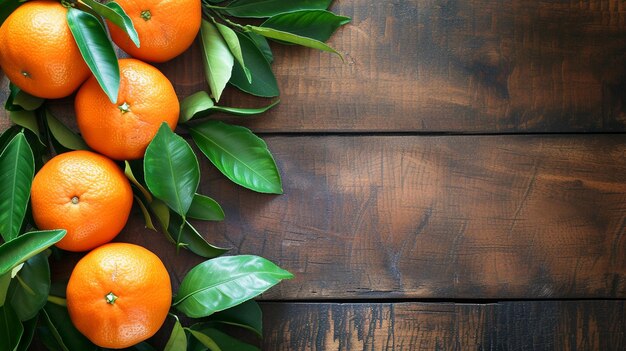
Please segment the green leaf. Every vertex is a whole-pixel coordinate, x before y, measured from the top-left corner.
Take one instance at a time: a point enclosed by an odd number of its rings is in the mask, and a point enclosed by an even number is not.
[[[0,351],[14,351],[18,346],[21,340],[24,330],[23,326],[15,312],[9,304],[6,304],[0,307],[0,341]]]
[[[0,136],[0,155],[4,150],[11,140],[12,141],[15,136],[19,134],[22,130],[23,129],[19,126],[13,125],[11,127],[3,131],[1,135]]]
[[[207,336],[216,343],[219,348],[223,351],[259,351],[260,349],[255,346],[249,344],[241,341],[214,328],[208,327],[204,327],[199,331],[203,334]]]
[[[0,306],[4,305],[7,295],[11,281],[11,273],[7,273],[5,274],[0,276]]]
[[[216,112],[221,112],[239,116],[249,116],[261,114],[266,112],[280,103],[280,99],[278,99],[269,105],[259,108],[240,108],[221,106],[215,106],[211,108],[211,111]]]
[[[220,205],[213,199],[207,196],[199,194],[195,194],[190,208],[187,214],[189,218],[211,221],[221,221],[225,219],[225,215]]]
[[[304,37],[312,38],[322,42],[326,42],[339,27],[350,22],[350,18],[337,15],[331,12],[324,10],[302,10],[294,12],[279,14],[270,18],[264,22],[261,26],[295,34]]]
[[[267,106],[259,108],[238,108],[222,106],[217,106],[206,92],[200,91],[189,96],[184,99],[181,104],[181,111],[179,119],[180,124],[195,118],[200,118],[208,116],[213,113],[218,112],[241,116],[248,116],[260,114],[266,112],[278,104],[281,101],[278,99]]]
[[[0,262],[0,276],[9,272],[15,267],[32,257],[43,251],[63,238],[67,230],[61,229],[59,230],[36,231],[23,234],[12,240],[0,245],[0,257],[4,258]]]
[[[10,120],[14,123],[31,131],[39,138],[40,134],[40,130],[39,128],[37,116],[34,111],[19,110],[9,111]]]
[[[89,148],[82,138],[66,126],[55,117],[50,111],[46,110],[45,113],[47,123],[51,133],[54,138],[64,147],[71,150],[89,150]]]
[[[38,320],[38,316],[36,316],[28,321],[24,321],[23,324],[24,331],[22,335],[21,339],[16,351],[27,351],[29,348],[33,338],[37,326]]]
[[[145,227],[154,231],[157,231],[152,221],[151,215],[150,214],[146,206],[141,199],[136,195],[134,195],[134,199],[135,199],[144,217],[145,225]]]
[[[25,262],[22,268],[13,280],[11,292],[11,304],[21,321],[25,321],[34,318],[45,304],[49,293],[51,281],[50,280],[50,270],[48,262],[48,256],[43,252],[34,256]]]
[[[47,325],[53,335],[56,342],[62,350],[67,350],[71,351],[76,350],[84,350],[86,351],[93,350],[99,349],[93,344],[75,328],[71,320],[68,312],[66,308],[52,303],[47,303],[42,311],[42,314]]]
[[[158,199],[154,198],[148,205],[152,211],[156,216],[159,223],[165,232],[168,230],[170,221],[170,213],[169,209],[165,203]]]
[[[8,16],[23,3],[22,2],[21,0],[0,0],[0,25],[2,25]]]
[[[126,176],[131,182],[142,194],[146,199],[149,202],[151,202],[153,198],[149,191],[138,181],[134,174],[131,166],[129,162],[125,160],[125,167],[124,172]]]
[[[232,16],[246,18],[259,18],[270,17],[282,13],[306,9],[327,9],[333,0],[292,0],[288,1],[282,0],[235,0],[230,3],[224,11],[225,12]]]
[[[196,338],[199,342],[210,350],[213,351],[222,351],[218,345],[208,336],[204,334],[201,332],[191,329],[187,329],[191,334],[194,338]]]
[[[249,255],[240,255],[214,258],[198,265],[189,271],[181,283],[178,293],[174,300],[174,306],[180,311],[193,318],[205,317],[217,312],[230,308],[259,295],[284,279],[291,279],[293,275],[277,266],[273,263],[261,257]]]
[[[183,226],[183,219],[179,216],[175,214],[170,214],[170,223],[167,232],[173,237],[178,237],[179,232],[180,230],[180,241],[185,244],[184,247],[198,255],[207,258],[212,258],[220,256],[230,250],[228,249],[215,246],[207,242],[204,238],[186,219]],[[170,238],[171,242],[175,240]]]
[[[241,327],[252,331],[262,338],[262,312],[257,302],[253,300],[249,300],[245,302],[223,311],[215,313],[209,317],[210,321],[225,324]]]
[[[73,8],[69,8],[67,14],[67,19],[69,27],[74,37],[83,58],[89,67],[105,93],[106,93],[112,103],[116,103],[118,96],[120,77],[118,61],[110,40],[108,38],[104,28],[97,18],[86,12]]]
[[[318,40],[309,38],[291,33],[270,28],[260,27],[249,25],[248,24],[245,28],[255,33],[263,36],[267,38],[274,39],[286,42],[316,49],[333,53],[338,55],[343,61],[343,56],[338,52],[334,49],[326,44]]]
[[[187,350],[187,338],[184,329],[180,323],[179,319],[175,316],[176,320],[169,339],[163,351],[170,351]]]
[[[245,92],[256,96],[265,97],[275,97],[280,94],[279,87],[273,72],[269,63],[265,57],[263,52],[256,46],[254,42],[245,35],[237,32],[243,55],[246,65],[253,77],[252,83],[248,82],[245,72],[240,64],[236,61],[233,67],[230,83],[239,89]]]
[[[105,18],[115,25],[124,30],[129,37],[137,47],[140,47],[140,43],[138,35],[131,20],[121,6],[114,1],[104,4],[98,2],[93,0],[81,0],[99,15]]]
[[[182,123],[186,122],[192,119],[197,116],[202,116],[214,106],[214,103],[206,91],[200,91],[188,96],[182,100],[181,105],[181,112],[179,116],[179,122]]]
[[[19,133],[10,142],[0,156],[0,233],[7,243],[18,236],[27,208],[30,195],[30,191],[35,169],[33,153],[23,133]]]
[[[154,196],[162,200],[174,211],[184,217],[192,203],[200,178],[200,172],[198,162],[194,152],[186,141],[181,137],[172,132],[167,124],[163,122],[157,134],[146,149],[144,160],[144,174],[147,187]]]
[[[264,141],[255,135],[247,128],[227,124],[220,121],[208,120],[200,124],[189,128],[192,136],[200,149],[219,170],[233,182],[249,189],[263,193],[281,194],[283,190],[279,173],[274,160]]]
[[[248,33],[244,33],[255,45],[261,52],[266,59],[270,64],[273,62],[273,54],[269,45],[268,41],[263,36],[250,32],[246,32]]]
[[[9,93],[5,102],[5,109],[8,111],[16,111],[23,110],[22,106],[15,105],[13,102],[18,93],[22,90],[21,89],[15,85],[13,83],[9,82]]]
[[[223,90],[230,79],[234,62],[234,57],[219,31],[214,24],[206,20],[202,20],[202,24],[200,30],[202,41],[205,76],[209,85],[211,91],[216,101],[219,101]]]
[[[248,68],[246,67],[242,52],[240,43],[235,31],[228,27],[222,24],[215,22],[216,27],[225,41],[231,52],[233,56],[237,61],[242,68],[244,72],[249,83],[253,82],[252,81],[252,77],[250,72]]]
[[[44,103],[45,99],[31,95],[20,89],[13,99],[13,104],[21,107],[25,110],[29,111],[33,111],[40,107]]]

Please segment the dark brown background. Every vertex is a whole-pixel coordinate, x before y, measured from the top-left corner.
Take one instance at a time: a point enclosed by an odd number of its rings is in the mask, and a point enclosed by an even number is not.
[[[273,66],[282,91],[280,106],[263,116],[251,118],[215,117],[252,128],[264,138],[274,154],[283,177],[285,195],[275,196],[256,194],[233,185],[203,159],[201,192],[221,202],[227,217],[223,223],[197,223],[202,234],[212,243],[234,247],[232,253],[258,254],[270,259],[297,275],[259,298],[264,311],[265,333],[261,346],[266,350],[621,350],[626,348],[626,134],[626,0],[541,1],[461,0],[352,1],[336,0],[331,9],[354,20],[335,35],[330,43],[345,55],[346,60],[304,48],[274,46],[276,60]],[[178,256],[162,235],[145,229],[138,209],[118,240],[138,242],[159,253],[174,276],[175,285],[200,259],[184,251]],[[202,75],[199,45],[171,62],[158,66],[172,80],[180,98],[207,87]],[[268,103],[228,89],[223,105],[252,107]],[[70,98],[52,104],[56,113],[73,125]]]

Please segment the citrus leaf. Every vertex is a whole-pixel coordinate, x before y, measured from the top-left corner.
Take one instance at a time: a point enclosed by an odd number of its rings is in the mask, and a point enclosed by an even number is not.
[[[163,229],[167,233],[168,228],[170,220],[170,213],[169,209],[165,203],[158,199],[154,198],[148,205],[152,211],[156,216],[159,223]]]
[[[151,216],[147,208],[141,199],[136,195],[134,195],[134,199],[135,199],[144,217],[145,225],[145,227],[151,230],[156,231],[157,231],[153,224]]]
[[[8,290],[11,282],[12,276],[11,278],[11,273],[7,273],[5,274],[0,276],[0,306],[4,305],[7,296]]]
[[[40,107],[44,103],[45,99],[31,95],[20,89],[14,97],[13,100],[13,104],[21,107],[25,110],[29,111],[33,111]]]
[[[334,49],[326,44],[318,40],[283,31],[270,28],[247,25],[245,28],[255,33],[263,36],[267,38],[274,39],[286,42],[316,49],[333,53],[339,56],[343,60],[342,55]]]
[[[225,215],[220,205],[213,199],[207,196],[199,194],[195,194],[190,208],[187,214],[189,218],[211,221],[221,221],[225,219]]]
[[[181,112],[179,115],[179,122],[182,123],[186,122],[192,119],[197,116],[204,116],[204,112],[209,111],[214,105],[213,101],[208,94],[204,91],[200,91],[188,96],[182,100],[181,105]]]
[[[105,18],[115,25],[124,30],[129,37],[137,47],[140,47],[140,43],[139,38],[133,23],[121,6],[114,1],[103,4],[93,0],[81,0],[83,2],[99,15]]]
[[[233,307],[214,314],[209,317],[210,321],[225,324],[241,327],[252,331],[262,338],[262,312],[257,302],[253,300],[249,300],[245,302]]]
[[[163,351],[170,351],[187,350],[187,338],[184,329],[180,323],[179,318],[175,316],[176,320],[169,339]]]
[[[118,61],[110,40],[108,38],[104,28],[96,17],[86,12],[73,8],[69,8],[67,14],[67,22],[83,58],[94,75],[103,90],[107,95],[112,103],[116,103],[118,96],[120,77]]]
[[[0,276],[10,272],[15,267],[32,257],[43,251],[63,238],[67,230],[61,229],[59,230],[36,231],[23,234],[12,240],[0,245],[0,255],[3,259],[0,262]]]
[[[27,129],[34,133],[42,144],[40,137],[40,131],[39,127],[36,113],[34,111],[18,110],[9,111],[9,117],[11,121],[15,124]]]
[[[260,108],[239,108],[223,106],[219,106],[215,105],[210,110],[214,112],[221,112],[239,116],[249,116],[254,115],[261,114],[266,112],[280,103],[280,98],[268,105]]]
[[[86,351],[93,350],[99,349],[93,344],[75,328],[71,320],[67,308],[54,304],[48,302],[42,310],[45,322],[53,335],[55,340],[61,348],[61,349],[70,351],[77,350],[84,350]]]
[[[202,235],[187,221],[185,220],[183,226],[183,219],[179,216],[175,214],[170,214],[170,223],[167,231],[171,237],[170,240],[175,242],[172,238],[180,236],[180,242],[184,243],[184,248],[189,250],[202,257],[208,258],[212,258],[220,256],[229,251],[229,249],[215,246],[206,241]]]
[[[215,258],[204,262],[191,269],[184,278],[181,284],[177,295],[174,300],[174,306],[180,311],[193,318],[205,317],[217,312],[230,308],[259,295],[284,279],[291,279],[293,275],[277,266],[273,263],[261,257],[249,255],[240,255]]]
[[[263,22],[261,26],[310,38],[323,42],[327,41],[338,28],[350,22],[350,18],[337,15],[331,12],[324,10],[302,10],[294,12],[279,14],[272,17]]]
[[[264,141],[255,135],[247,128],[227,124],[220,121],[210,120],[189,128],[193,139],[199,148],[220,171],[233,182],[249,189],[263,193],[281,194],[283,190],[279,173],[274,160]]]
[[[30,191],[35,169],[33,153],[23,133],[18,133],[9,143],[0,156],[0,233],[6,242],[8,242],[17,237],[25,215],[30,195]]]
[[[249,83],[253,82],[252,81],[252,77],[250,72],[248,68],[246,67],[241,48],[240,43],[235,31],[228,27],[222,24],[215,22],[214,24],[220,33],[232,54],[242,68],[244,72]]]
[[[24,330],[23,326],[15,312],[9,304],[0,305],[0,334],[2,342],[0,342],[0,351],[14,351],[18,346],[21,340]]]
[[[205,75],[211,91],[216,101],[219,101],[222,93],[231,76],[234,62],[234,57],[219,31],[214,24],[203,19],[200,31],[202,40],[203,56],[203,60]]]
[[[256,46],[254,42],[245,35],[237,32],[245,62],[253,78],[252,83],[248,82],[245,72],[238,62],[234,64],[231,78],[229,82],[240,90],[253,95],[263,97],[274,97],[279,95],[280,91],[276,79],[269,63],[260,49]]]
[[[53,115],[50,111],[46,110],[45,113],[47,123],[51,133],[55,140],[56,140],[64,147],[71,150],[89,150],[89,148],[81,137],[66,126]]]
[[[208,336],[204,334],[201,332],[191,329],[187,329],[195,339],[196,339],[203,345],[212,351],[221,351],[220,347]]]
[[[24,331],[19,344],[15,350],[18,351],[27,351],[29,348],[33,338],[37,326],[38,320],[38,316],[36,316],[28,321],[24,321],[23,324]]]
[[[168,125],[164,122],[146,150],[144,160],[144,175],[146,184],[152,195],[162,200],[174,211],[184,217],[190,207],[200,179],[200,172],[198,162],[194,152],[184,139],[173,132]]]
[[[153,197],[152,196],[148,190],[137,180],[134,174],[131,166],[129,162],[125,160],[125,164],[124,173],[129,180],[130,180],[133,185],[135,185],[146,199],[148,202],[152,202]]]
[[[235,0],[228,4],[228,5],[224,11],[225,12],[232,16],[246,18],[257,18],[270,17],[282,13],[306,9],[327,9],[333,0],[292,0],[288,1],[282,0]]]
[[[21,132],[22,128],[20,126],[14,125],[2,132],[0,136],[0,155],[12,139]]]
[[[51,281],[50,280],[50,270],[48,262],[48,256],[43,252],[32,257],[24,263],[22,268],[13,280],[10,294],[11,298],[10,302],[16,313],[21,321],[25,321],[34,318],[45,304],[49,293]]]
[[[270,64],[273,62],[273,54],[269,45],[268,41],[263,36],[250,32],[246,32],[248,33],[244,33],[255,45],[261,52],[266,59]]]
[[[217,344],[221,351],[259,351],[260,349],[255,346],[249,344],[241,341],[214,328],[208,327],[203,328],[198,331],[207,336]]]
[[[135,345],[127,349],[127,350],[144,351],[156,351],[156,349],[151,345],[146,342],[142,342],[140,343]]]

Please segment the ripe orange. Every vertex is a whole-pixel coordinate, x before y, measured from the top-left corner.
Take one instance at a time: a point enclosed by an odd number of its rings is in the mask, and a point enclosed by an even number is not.
[[[158,70],[149,64],[133,59],[121,59],[119,63],[121,80],[117,103],[113,104],[102,90],[94,77],[90,78],[78,91],[75,101],[75,109],[78,126],[87,144],[96,151],[116,160],[125,160],[142,158],[146,148],[157,132],[162,122],[166,121],[172,130],[176,129],[179,113],[179,102],[173,87],[169,80]]]
[[[133,194],[129,181],[115,163],[102,155],[87,151],[74,151],[57,155],[45,164],[34,178],[31,189],[32,214],[39,229],[67,229],[67,235],[56,244],[59,248],[71,251],[85,251],[106,243],[113,239],[124,227],[129,216],[133,200]]]
[[[41,1],[29,1],[13,12],[6,20],[0,28],[0,65],[9,79],[21,89],[33,95],[44,98],[59,98],[67,96],[74,92],[89,75],[90,71],[82,57],[67,24],[66,18],[67,10],[59,2]]]
[[[118,0],[118,2],[132,20],[140,41],[140,45],[138,49],[124,31],[118,27],[109,23],[110,32],[113,40],[119,47],[132,56],[146,61],[157,62],[162,62],[172,59],[186,50],[193,42],[200,28],[202,11],[200,0]]]
[[[172,298],[172,292],[169,274],[160,259],[154,254],[141,246],[125,243],[110,243],[95,249],[82,258],[74,268],[67,286],[67,307],[72,321],[76,328],[96,345],[105,348],[126,348],[145,340],[152,336],[160,329],[168,314]]]

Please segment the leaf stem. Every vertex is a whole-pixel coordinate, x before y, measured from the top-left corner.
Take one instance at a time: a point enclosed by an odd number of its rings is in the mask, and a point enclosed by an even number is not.
[[[55,304],[60,306],[65,307],[67,306],[67,302],[65,298],[60,297],[51,295],[50,294],[47,298],[47,302],[48,301]]]

